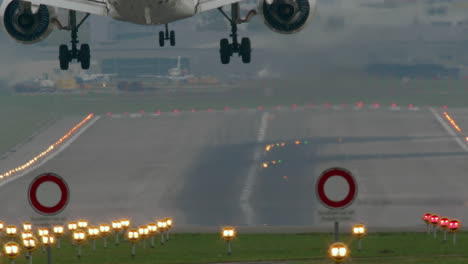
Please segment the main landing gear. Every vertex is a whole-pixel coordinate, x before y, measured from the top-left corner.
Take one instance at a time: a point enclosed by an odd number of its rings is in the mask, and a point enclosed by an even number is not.
[[[60,66],[61,70],[67,70],[71,61],[75,59],[81,63],[81,67],[85,70],[89,69],[90,65],[90,48],[88,44],[81,44],[80,49],[78,49],[78,31],[80,27],[85,21],[89,16],[87,13],[77,25],[76,11],[69,10],[69,26],[60,28],[71,32],[71,50],[69,50],[68,46],[64,44],[59,46],[59,56]]]
[[[165,31],[160,31],[159,34],[159,45],[160,47],[164,47],[165,41],[168,40],[170,41],[170,45],[173,46],[175,46],[175,31],[173,30],[169,31],[168,26],[168,24],[165,24]]]
[[[240,10],[239,3],[231,4],[231,18],[223,11],[222,7],[217,8],[230,23],[231,27],[231,32],[230,37],[233,39],[231,44],[227,38],[220,39],[220,58],[222,64],[229,64],[230,60],[234,53],[238,53],[241,58],[243,63],[250,63],[251,59],[251,44],[250,39],[246,37],[242,38],[240,43],[238,42],[237,29],[237,25],[244,23],[249,21],[252,16],[256,14],[254,10],[249,12],[245,20],[240,19]]]

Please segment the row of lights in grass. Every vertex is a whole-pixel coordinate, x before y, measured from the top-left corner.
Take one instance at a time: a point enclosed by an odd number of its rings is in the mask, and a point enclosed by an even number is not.
[[[461,223],[459,220],[455,219],[450,219],[446,217],[441,217],[438,215],[430,213],[425,213],[422,218],[422,220],[426,223],[428,235],[429,234],[433,231],[434,237],[435,238],[437,238],[437,230],[440,229],[444,234],[444,242],[447,238],[446,235],[448,230],[449,231],[453,234],[453,244],[457,243],[456,242],[456,232],[458,232],[461,227]],[[430,226],[432,225],[432,230],[431,230]]]
[[[63,136],[58,140],[47,148],[47,149],[40,153],[24,164],[16,168],[10,170],[2,174],[0,174],[0,180],[11,176],[16,173],[23,171],[27,169],[36,163],[60,145],[77,131],[82,126],[93,118],[94,114],[89,114],[89,115],[76,125]]]
[[[345,243],[339,242],[335,242],[329,246],[328,254],[331,259],[337,263],[340,263],[346,260],[349,256],[350,252],[349,247]],[[224,227],[221,232],[222,238],[226,241],[227,247],[227,252],[230,256],[232,252],[231,245],[232,240],[236,237],[237,233],[234,227]],[[364,224],[358,224],[353,226],[351,231],[353,236],[358,239],[358,250],[361,250],[361,241],[367,234],[367,230]]]
[[[94,252],[96,249],[96,240],[101,236],[104,240],[104,248],[107,248],[107,237],[114,233],[115,237],[115,244],[119,245],[119,237],[122,232],[125,234],[127,240],[132,243],[132,256],[135,256],[135,244],[139,241],[143,241],[143,247],[146,247],[146,239],[151,238],[151,247],[154,247],[154,238],[159,231],[161,239],[161,244],[169,240],[169,231],[173,224],[173,220],[169,218],[164,218],[156,222],[140,226],[137,228],[131,228],[131,222],[129,219],[115,220],[110,224],[102,224],[99,226],[88,226],[88,220],[82,220],[69,222],[67,226],[72,240],[73,245],[78,247],[77,257],[81,258],[81,247],[88,239],[92,241],[92,247]],[[50,248],[56,245],[60,249],[60,239],[66,232],[64,226],[56,225],[50,229],[41,227],[36,229],[37,237],[34,235],[32,223],[26,222],[22,224],[23,230],[21,234],[21,243],[24,249],[28,252],[26,256],[30,258],[35,250],[41,245],[45,248]],[[3,251],[12,261],[21,254],[21,246],[13,240],[18,237],[18,228],[14,225],[5,226],[4,222],[0,222],[0,231],[4,230],[7,236],[13,241],[4,244]]]

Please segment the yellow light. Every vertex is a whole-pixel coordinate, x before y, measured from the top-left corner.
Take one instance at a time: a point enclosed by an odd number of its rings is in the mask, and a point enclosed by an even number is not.
[[[222,237],[226,240],[232,240],[236,235],[235,229],[232,227],[224,227],[222,230]]]
[[[110,232],[110,226],[107,224],[101,224],[99,227],[100,232],[103,236],[107,236]]]
[[[78,228],[77,223],[72,221],[73,222],[69,222],[68,225],[68,227],[69,231],[73,232],[74,231]]]
[[[331,245],[330,246],[328,251],[329,257],[335,261],[335,262],[340,263],[344,261],[348,258],[350,252],[346,244],[340,242],[336,242]]]
[[[60,237],[60,236],[64,234],[64,227],[62,226],[57,226],[59,225],[53,227],[53,232],[55,235]]]
[[[38,231],[38,235],[40,236],[44,236],[49,235],[49,230],[46,228],[39,228]]]
[[[82,219],[78,221],[78,227],[83,229],[88,227],[88,221],[83,219]]]
[[[268,164],[269,163],[265,162],[262,164],[263,168],[268,168]]]
[[[112,229],[115,229],[113,230],[117,232],[119,231],[123,228],[122,227],[121,221],[112,221]]]
[[[123,219],[119,222],[121,222],[121,226],[123,229],[127,229],[130,225],[130,220],[128,219]]]

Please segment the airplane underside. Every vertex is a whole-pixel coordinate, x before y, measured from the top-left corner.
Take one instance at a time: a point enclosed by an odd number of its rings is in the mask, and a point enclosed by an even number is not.
[[[132,23],[146,25],[165,25],[164,31],[159,31],[159,46],[164,47],[166,40],[174,47],[176,42],[175,32],[169,29],[168,23],[196,15],[198,13],[217,8],[230,24],[230,40],[226,38],[221,39],[219,49],[221,64],[228,64],[232,56],[237,53],[244,63],[251,63],[251,42],[248,37],[238,38],[238,24],[248,23],[253,16],[257,14],[257,10],[252,10],[243,18],[240,11],[240,3],[233,0],[99,0],[27,0],[5,0],[0,4],[3,17],[2,22],[8,34],[17,41],[24,44],[36,43],[46,38],[55,29],[70,31],[71,45],[62,44],[59,48],[59,61],[61,70],[67,70],[71,62],[75,61],[81,64],[82,69],[89,69],[91,58],[90,46],[86,44],[79,44],[78,33],[80,27],[91,14],[109,16],[115,19]],[[288,34],[300,31],[311,20],[315,13],[316,0],[259,0],[258,12],[268,27],[277,33]],[[57,8],[68,8],[68,23],[64,26],[55,13]],[[227,3],[231,8],[230,17],[222,8]],[[44,5],[45,2],[54,4],[54,6]],[[77,13],[85,13],[81,16]]]

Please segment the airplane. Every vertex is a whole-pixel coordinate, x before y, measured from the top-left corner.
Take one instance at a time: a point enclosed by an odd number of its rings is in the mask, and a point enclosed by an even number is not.
[[[89,44],[81,44],[79,48],[78,33],[80,27],[90,15],[108,16],[114,19],[141,25],[165,25],[165,31],[159,32],[159,43],[162,47],[165,41],[169,40],[171,45],[175,45],[175,31],[169,31],[168,24],[209,10],[218,9],[223,16],[230,22],[231,32],[231,44],[227,38],[220,39],[220,59],[222,64],[229,64],[231,58],[236,52],[241,58],[243,63],[251,63],[251,43],[249,37],[243,37],[239,44],[237,25],[249,22],[252,17],[258,13],[251,9],[243,19],[240,13],[240,0],[2,0],[0,7],[1,21],[7,33],[16,41],[23,44],[31,44],[39,42],[49,36],[54,29],[70,31],[71,35],[71,48],[64,44],[59,47],[59,62],[61,70],[67,70],[70,63],[74,60],[81,64],[81,68],[85,70],[89,69],[91,58]],[[258,0],[258,11],[266,26],[275,32],[283,34],[292,34],[300,31],[312,20],[316,11],[317,0]],[[58,9],[68,10],[68,24],[64,26],[57,16]],[[230,5],[231,17],[222,9],[225,5]],[[85,14],[78,20],[77,13]]]
[[[184,73],[185,69],[182,68],[181,63],[181,56],[178,56],[177,62],[177,66],[173,68],[168,69],[167,74],[168,75],[141,75],[138,77],[148,78],[167,79],[173,81],[181,81],[189,79],[193,77],[193,75]]]

